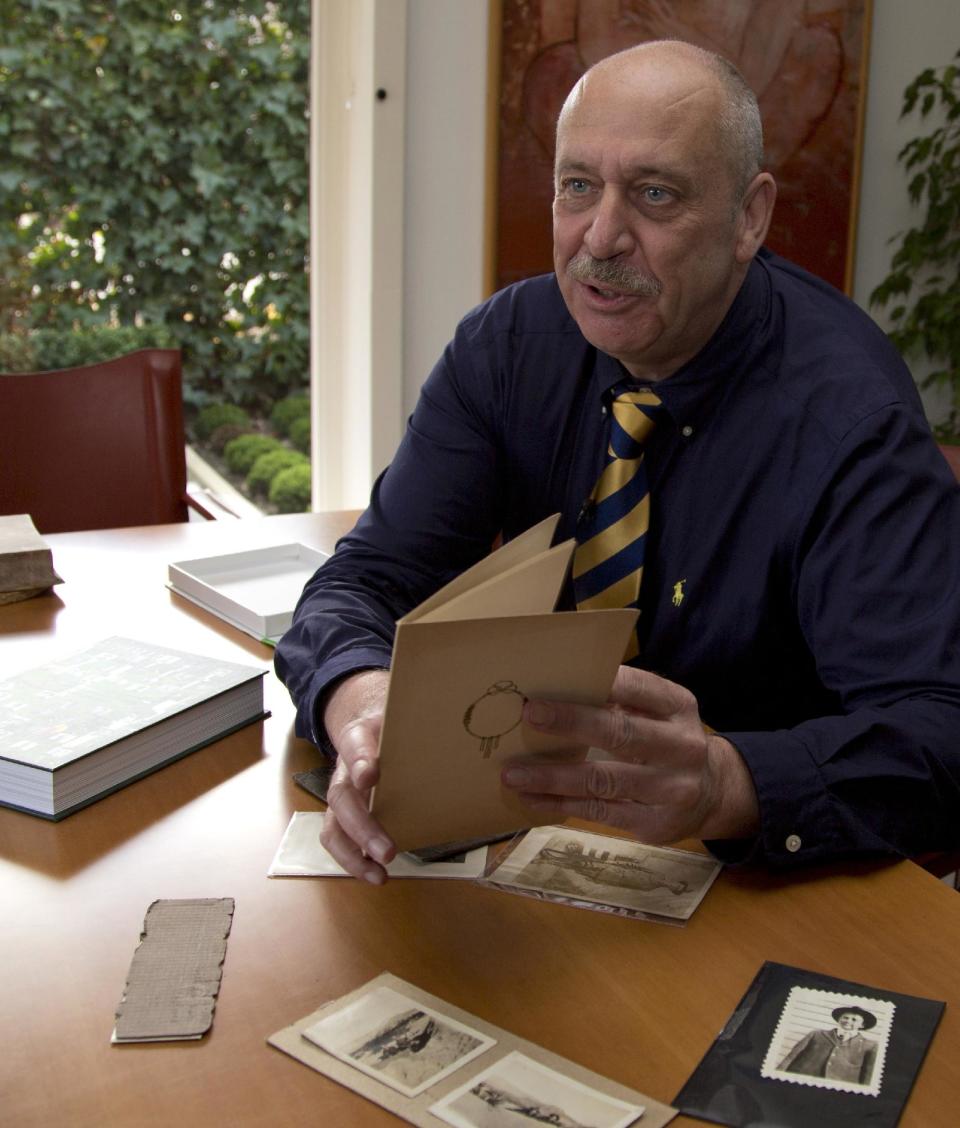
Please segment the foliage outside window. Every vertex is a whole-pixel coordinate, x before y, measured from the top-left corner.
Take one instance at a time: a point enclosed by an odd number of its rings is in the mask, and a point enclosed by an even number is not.
[[[894,327],[889,336],[905,356],[924,355],[936,366],[925,379],[923,385],[944,384],[952,396],[948,417],[937,429],[941,438],[960,442],[960,50],[950,65],[940,69],[927,68],[904,90],[903,115],[919,111],[920,118],[938,120],[942,123],[930,133],[909,140],[897,157],[911,177],[908,190],[912,203],[926,208],[920,224],[899,235],[899,245],[891,259],[891,271],[871,295],[872,304],[894,303],[889,314]]]
[[[0,0],[0,152],[0,332],[26,341],[33,330],[78,331],[102,325],[155,330],[183,349],[186,399],[195,405],[222,398],[259,410],[308,383],[307,195],[309,0],[233,3],[222,0],[174,0],[170,6],[142,0]]]

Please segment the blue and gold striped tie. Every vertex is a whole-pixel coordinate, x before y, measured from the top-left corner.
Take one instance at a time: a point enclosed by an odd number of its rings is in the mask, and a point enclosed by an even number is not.
[[[573,566],[574,593],[578,609],[637,607],[642,577],[646,536],[649,526],[650,499],[644,462],[643,446],[653,428],[661,401],[651,390],[621,391],[612,404],[607,460],[592,495],[590,515],[578,530]],[[628,662],[638,654],[635,632],[623,660]]]

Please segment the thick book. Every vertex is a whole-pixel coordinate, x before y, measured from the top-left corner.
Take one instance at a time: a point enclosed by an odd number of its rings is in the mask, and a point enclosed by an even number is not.
[[[75,654],[0,680],[0,804],[57,820],[187,754],[263,717],[263,669],[183,652],[132,639],[113,636]]]
[[[553,516],[496,550],[397,622],[379,752],[380,776],[371,798],[371,809],[401,851],[472,838],[490,837],[555,821],[555,814],[539,818],[499,782],[504,761],[531,755],[584,759],[588,750],[534,731],[521,720],[523,701],[536,697],[601,705],[607,698],[637,618],[636,610],[554,611],[573,555],[573,540],[550,547],[558,517]]]
[[[0,604],[20,601],[42,594],[61,581],[53,566],[51,549],[38,532],[31,517],[26,514],[0,515]]]

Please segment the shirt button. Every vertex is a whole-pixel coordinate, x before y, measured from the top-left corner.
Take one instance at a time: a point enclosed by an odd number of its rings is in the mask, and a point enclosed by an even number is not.
[[[689,425],[685,425],[681,430],[681,434],[686,438],[691,437],[694,431],[693,427]]]
[[[802,843],[801,838],[795,834],[790,834],[785,841],[785,847],[788,852],[795,853],[800,850]]]

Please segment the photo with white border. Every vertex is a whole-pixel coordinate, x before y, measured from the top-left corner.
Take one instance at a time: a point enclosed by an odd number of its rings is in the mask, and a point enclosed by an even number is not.
[[[303,1036],[335,1057],[409,1097],[414,1097],[496,1044],[496,1040],[387,986],[378,986],[344,1004],[303,1030]]]
[[[519,1052],[512,1051],[431,1106],[430,1112],[454,1128],[534,1128],[546,1124],[560,1128],[627,1128],[644,1113],[643,1106],[633,1105],[565,1076]]]
[[[548,897],[623,908],[639,913],[685,921],[694,912],[722,867],[714,858],[689,851],[644,845],[636,841],[557,826],[547,826],[530,830],[508,856],[485,876],[488,883],[544,893]]]
[[[818,989],[794,986],[789,993],[761,1068],[762,1077],[842,1092],[878,1096],[881,1090],[886,1056],[896,1008],[892,1001]]]

